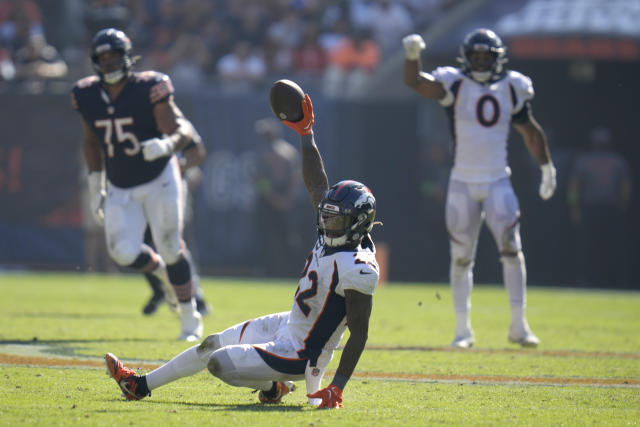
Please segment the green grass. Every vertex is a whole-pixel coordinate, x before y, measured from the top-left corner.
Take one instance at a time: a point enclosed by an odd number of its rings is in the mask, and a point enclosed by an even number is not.
[[[453,313],[448,285],[391,284],[376,290],[368,347],[344,393],[344,411],[319,411],[306,405],[303,381],[283,405],[267,407],[257,404],[257,396],[247,389],[231,387],[204,372],[154,390],[152,397],[139,402],[123,401],[115,383],[105,375],[104,368],[75,366],[48,366],[0,363],[0,425],[302,425],[306,426],[475,424],[480,425],[638,425],[640,415],[640,293],[529,288],[529,323],[543,342],[537,350],[524,350],[506,341],[509,318],[507,295],[502,287],[478,286],[474,289],[472,317],[477,343],[472,351],[451,351],[445,348],[453,336]],[[175,340],[179,330],[178,319],[163,306],[154,317],[143,317],[140,311],[149,291],[140,276],[96,276],[77,274],[0,274],[0,352],[53,358],[70,357],[95,363],[107,352],[113,352],[134,368],[137,362],[155,363],[167,360],[190,345]],[[215,311],[205,319],[205,333],[212,333],[255,316],[289,310],[296,285],[295,281],[226,280],[205,279],[203,285]],[[630,387],[582,385],[532,385],[517,378],[549,379],[558,384],[577,379],[596,382],[608,379],[631,380]],[[482,380],[489,377],[510,378],[512,382]],[[340,354],[338,350],[329,368],[335,370]],[[479,378],[475,381],[459,380],[462,376]]]

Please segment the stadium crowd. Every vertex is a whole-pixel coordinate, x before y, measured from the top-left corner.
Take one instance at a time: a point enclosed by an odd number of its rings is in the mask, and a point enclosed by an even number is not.
[[[273,75],[293,75],[308,86],[322,84],[328,95],[342,93],[345,82],[356,83],[377,67],[384,58],[397,49],[402,36],[418,28],[425,28],[449,8],[462,0],[183,0],[64,0],[53,2],[30,0],[0,0],[0,80],[21,83],[54,79],[71,81],[86,74],[90,67],[86,58],[88,43],[95,32],[108,26],[124,29],[132,39],[135,51],[141,57],[138,69],[152,69],[169,74],[180,91],[194,91],[206,84],[231,92],[245,92],[272,80]]]

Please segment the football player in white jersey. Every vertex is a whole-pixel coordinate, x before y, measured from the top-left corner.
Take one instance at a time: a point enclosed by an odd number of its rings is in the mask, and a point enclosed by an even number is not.
[[[510,170],[507,164],[507,141],[510,123],[520,133],[528,150],[540,167],[542,176],[539,192],[541,198],[547,200],[553,195],[556,185],[556,174],[543,130],[533,117],[531,103],[534,93],[531,80],[521,73],[502,68],[506,61],[505,48],[500,38],[490,29],[477,29],[467,35],[460,49],[460,67],[439,67],[430,74],[421,71],[420,53],[426,47],[422,37],[416,34],[406,36],[403,40],[406,57],[404,68],[404,82],[425,98],[438,100],[447,111],[453,122],[455,145],[455,156],[450,178],[445,212],[447,228],[450,235],[450,278],[456,321],[456,328],[452,347],[470,348],[475,340],[470,320],[470,296],[473,285],[473,269],[480,227],[485,219],[497,245],[503,268],[503,279],[509,295],[512,319],[508,335],[510,341],[526,347],[536,347],[540,341],[532,332],[525,317],[526,297],[526,272],[519,231],[519,204],[510,181]]]
[[[379,270],[370,233],[375,221],[376,200],[367,186],[355,181],[342,181],[329,188],[323,162],[314,140],[312,130],[314,118],[311,100],[307,94],[303,104],[304,118],[298,122],[283,122],[301,134],[302,166],[305,185],[317,214],[318,239],[305,263],[290,311],[263,316],[233,326],[219,333],[208,336],[202,343],[188,349],[157,369],[143,376],[138,376],[109,352],[105,357],[108,370],[128,400],[140,400],[155,389],[179,378],[195,374],[206,368],[215,376],[231,385],[261,390],[258,396],[261,403],[279,403],[283,396],[294,390],[294,381],[305,379],[309,403],[325,408],[342,407],[342,391],[353,372],[367,341],[373,294],[378,282]],[[327,387],[320,389],[321,378],[347,327],[350,332],[333,379]]]

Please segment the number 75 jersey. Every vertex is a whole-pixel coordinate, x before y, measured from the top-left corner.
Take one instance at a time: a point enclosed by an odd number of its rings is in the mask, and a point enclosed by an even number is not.
[[[528,102],[535,96],[531,80],[527,76],[509,69],[497,80],[483,84],[479,83],[463,73],[460,69],[451,67],[438,67],[432,74],[443,86],[447,93],[440,102],[448,114],[451,121],[455,143],[455,157],[451,178],[465,182],[490,182],[511,175],[507,163],[507,141],[511,121],[515,115],[528,113]]]
[[[371,296],[377,286],[379,275],[379,268],[375,258],[375,248],[370,238],[366,237],[357,249],[332,252],[332,248],[326,247],[318,242],[307,259],[294,299],[287,326],[292,340],[300,357],[309,359],[312,366],[316,366],[317,359],[324,350],[328,357],[338,345],[346,328],[345,290],[351,289]]]
[[[162,157],[150,162],[144,160],[140,142],[155,137],[162,137],[162,133],[158,128],[153,112],[155,104],[168,100],[175,93],[168,75],[152,71],[133,72],[128,78],[127,83],[115,99],[110,98],[97,76],[89,76],[78,81],[72,90],[71,101],[73,108],[79,112],[101,142],[105,163],[107,177],[112,184],[121,188],[128,188],[149,182],[158,176],[164,169],[170,157]]]

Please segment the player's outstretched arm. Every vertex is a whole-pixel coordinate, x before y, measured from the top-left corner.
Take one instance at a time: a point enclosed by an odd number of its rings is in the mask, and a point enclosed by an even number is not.
[[[542,176],[539,191],[540,197],[545,200],[551,198],[555,191],[556,187],[556,171],[552,161],[546,137],[542,128],[529,111],[528,120],[521,123],[513,123],[514,128],[520,133],[529,152],[540,167]]]
[[[312,101],[307,93],[302,103],[303,117],[300,121],[294,122],[283,120],[283,124],[295,130],[300,136],[302,156],[302,168],[303,178],[305,185],[315,210],[329,187],[326,173],[320,153],[315,143],[313,135],[313,126],[315,122]]]
[[[343,350],[335,376],[329,386],[314,393],[306,395],[310,398],[322,398],[319,408],[342,408],[342,392],[346,384],[352,375],[361,355],[364,350],[368,335],[369,322],[372,309],[372,295],[367,295],[354,290],[345,290],[345,299],[347,323],[350,332],[350,336]]]
[[[424,41],[420,35],[416,34],[412,34],[403,38],[402,42],[406,55],[406,59],[404,65],[404,83],[408,86],[424,97],[431,99],[441,99],[446,96],[446,92],[441,83],[436,80],[433,76],[421,70],[422,66],[420,60],[420,53],[426,46]]]

